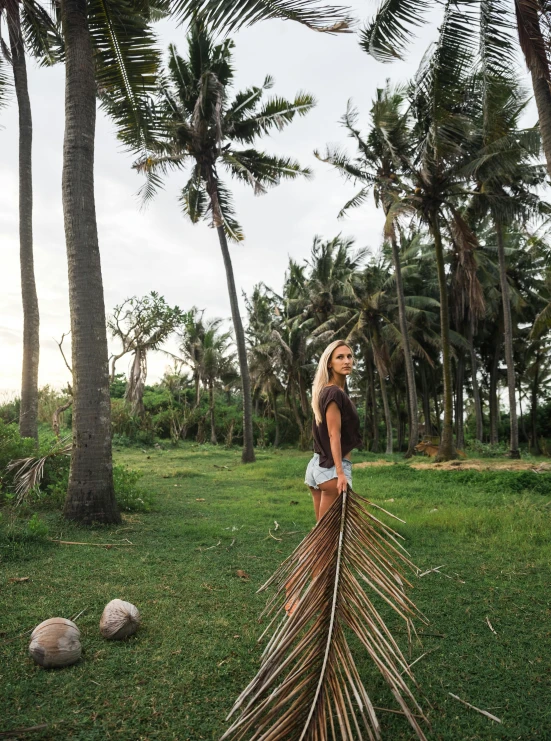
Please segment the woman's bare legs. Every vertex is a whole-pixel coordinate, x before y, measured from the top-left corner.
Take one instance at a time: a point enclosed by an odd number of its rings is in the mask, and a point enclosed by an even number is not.
[[[337,478],[334,478],[319,484],[321,492],[318,521],[322,518],[340,496],[337,487]],[[319,573],[319,569],[315,566],[312,571],[312,578],[315,579]]]
[[[321,494],[318,520],[321,519],[330,508],[340,495],[337,489],[337,478],[334,478],[320,484],[319,485]]]

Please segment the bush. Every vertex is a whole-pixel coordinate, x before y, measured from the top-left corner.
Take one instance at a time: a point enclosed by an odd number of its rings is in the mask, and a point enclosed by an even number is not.
[[[36,454],[34,439],[26,438],[20,438],[18,426],[16,423],[6,424],[0,417],[0,503],[12,491],[13,485],[13,475],[5,469],[11,460],[28,457]]]
[[[492,458],[503,457],[507,454],[509,447],[506,441],[495,444],[483,443],[476,439],[466,441],[465,449],[470,453],[479,456]]]
[[[150,512],[154,503],[154,497],[152,493],[136,486],[142,474],[132,470],[122,465],[116,465],[113,469],[113,475],[116,499],[121,511],[134,512]]]

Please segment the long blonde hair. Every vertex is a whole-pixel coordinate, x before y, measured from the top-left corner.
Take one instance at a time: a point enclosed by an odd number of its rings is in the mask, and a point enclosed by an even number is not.
[[[319,401],[320,394],[324,387],[327,386],[330,380],[329,363],[333,353],[338,347],[345,346],[350,347],[345,341],[339,340],[334,341],[325,349],[320,358],[314,379],[312,389],[312,407],[316,423],[319,425],[322,420],[322,416]]]

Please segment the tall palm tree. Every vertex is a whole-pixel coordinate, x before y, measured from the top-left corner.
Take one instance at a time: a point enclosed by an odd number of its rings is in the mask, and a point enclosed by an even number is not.
[[[61,0],[61,11],[66,63],[66,116],[62,189],[68,261],[74,376],[73,452],[65,514],[67,518],[83,521],[118,522],[120,518],[113,494],[108,361],[103,288],[94,197],[94,154],[96,93],[100,91],[107,109],[119,124],[120,131],[142,147],[148,136],[146,119],[142,116],[149,94],[155,89],[158,60],[146,13],[166,10],[168,4],[160,3],[154,8],[136,0]],[[318,8],[313,0],[305,0],[299,4],[292,0],[260,0],[253,7],[245,0],[230,3],[202,0],[199,8],[196,0],[175,0],[169,8],[180,21],[189,20],[201,9],[209,23],[224,29],[242,27],[261,20],[276,18],[293,20],[318,31],[337,32],[348,28],[348,16],[338,8]]]
[[[73,388],[73,447],[67,496],[64,513],[67,518],[84,523],[98,522],[115,523],[121,519],[114,497],[112,472],[111,431],[106,320],[94,193],[94,151],[97,90],[108,97],[114,115],[131,117],[136,129],[143,130],[141,112],[145,97],[155,83],[158,60],[154,37],[143,13],[143,5],[132,0],[61,0],[61,15],[65,52],[66,77],[65,98],[65,130],[63,154],[62,191],[69,278],[72,350]]]
[[[510,228],[514,220],[526,222],[532,217],[543,213],[549,209],[538,197],[535,190],[545,179],[545,169],[537,163],[540,152],[540,138],[537,129],[520,130],[519,120],[529,100],[513,77],[507,83],[498,77],[480,84],[480,141],[476,140],[479,150],[467,169],[477,182],[476,192],[471,201],[471,211],[489,214],[494,226],[498,257],[501,294],[503,306],[504,340],[510,413],[510,458],[520,458],[519,447],[515,374],[513,352],[513,328],[509,281],[507,273],[506,244]]]
[[[489,79],[498,77],[508,82],[516,67],[518,47],[514,40],[513,31],[517,33],[518,41],[531,76],[548,172],[551,176],[551,75],[549,35],[551,8],[545,0],[480,0],[476,3],[469,0],[457,0],[458,17],[463,17],[447,40],[450,45],[470,48],[477,47],[482,69],[489,74]],[[437,0],[384,0],[376,14],[361,33],[361,44],[365,51],[380,61],[387,62],[403,58],[406,47],[414,37],[410,29],[420,26],[438,4]]]
[[[377,205],[381,204],[386,216],[392,203],[386,192],[396,178],[396,172],[400,167],[397,149],[404,153],[408,148],[408,134],[407,117],[403,112],[404,93],[400,90],[392,90],[388,84],[384,90],[379,89],[371,110],[371,129],[364,139],[356,125],[357,113],[349,106],[342,120],[345,127],[357,146],[357,156],[352,160],[337,150],[328,149],[323,159],[338,169],[346,178],[362,184],[361,190],[345,204],[339,215],[344,216],[349,209],[362,205],[371,190]],[[418,406],[414,367],[408,328],[399,248],[395,225],[391,225],[389,232],[395,275],[395,281],[401,337],[407,381],[409,420],[409,439],[406,457],[411,457],[418,440]]]
[[[258,138],[274,129],[282,129],[298,115],[305,115],[314,105],[313,97],[305,93],[299,93],[293,102],[275,97],[263,102],[264,92],[273,86],[273,80],[268,76],[263,85],[238,92],[231,101],[230,91],[234,75],[231,60],[233,41],[227,40],[217,45],[201,23],[193,23],[188,38],[188,52],[186,60],[179,56],[174,46],[170,46],[168,72],[164,77],[155,111],[157,115],[154,126],[159,134],[148,142],[150,151],[138,160],[134,167],[147,175],[144,196],[149,199],[161,182],[161,177],[170,169],[182,169],[189,165],[193,172],[182,190],[181,201],[184,214],[194,223],[206,219],[216,228],[224,262],[243,389],[244,439],[242,459],[245,463],[254,461],[251,391],[245,340],[228,240],[241,241],[244,235],[233,213],[230,192],[220,177],[220,169],[225,169],[233,177],[251,186],[257,196],[284,179],[310,175],[309,171],[290,158],[272,156],[251,147]]]
[[[55,51],[59,51],[59,38],[55,24],[46,11],[34,0],[0,0],[0,22],[5,19],[8,32],[8,43],[1,39],[4,54],[11,65],[19,115],[19,213],[20,263],[23,315],[23,358],[19,429],[21,436],[34,438],[38,443],[38,378],[39,356],[39,310],[34,269],[33,234],[32,136],[33,132],[31,107],[27,80],[26,57],[27,51],[43,64],[53,64],[56,59]],[[0,79],[0,101],[2,84]]]

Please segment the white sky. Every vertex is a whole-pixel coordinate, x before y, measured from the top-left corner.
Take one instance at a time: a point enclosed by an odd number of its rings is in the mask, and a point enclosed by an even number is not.
[[[355,189],[313,156],[313,150],[329,143],[346,145],[345,132],[338,123],[351,97],[365,122],[377,87],[382,87],[389,76],[394,83],[412,76],[426,48],[435,35],[436,22],[422,29],[405,63],[379,64],[360,50],[356,35],[326,36],[289,22],[269,21],[235,34],[236,89],[261,83],[267,73],[276,79],[271,93],[291,98],[301,89],[314,94],[319,104],[310,114],[293,122],[286,131],[265,138],[258,146],[269,152],[291,155],[314,171],[313,180],[284,183],[258,198],[242,185],[232,184],[237,215],[245,230],[246,242],[230,247],[238,291],[250,292],[255,284],[262,281],[280,291],[289,255],[298,261],[308,256],[314,235],[330,238],[341,232],[356,239],[356,245],[377,249],[381,241],[382,217],[371,203],[342,222],[335,215]],[[95,180],[97,214],[107,312],[127,297],[156,291],[185,310],[196,304],[208,317],[231,316],[224,269],[216,233],[205,224],[189,225],[180,213],[177,196],[185,175],[174,175],[145,212],[135,194],[143,180],[130,168],[132,159],[122,151],[109,120],[99,113],[97,123]],[[70,377],[54,341],[70,328],[61,192],[64,92],[64,68],[40,69],[29,63],[29,83],[34,124],[34,225],[35,261],[41,321],[40,385],[64,386]],[[0,116],[0,150],[3,156],[0,171],[0,238],[2,246],[2,291],[0,295],[0,395],[17,393],[20,384],[22,321],[19,271],[17,141],[17,111],[15,100]],[[185,30],[167,22],[157,26],[165,49],[172,42],[185,53]],[[148,382],[156,381],[169,363],[163,354],[150,355]],[[362,5],[355,10],[362,22],[373,9]],[[127,360],[119,361],[118,371],[127,370]]]

